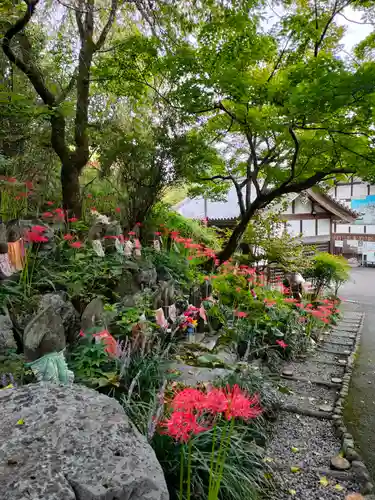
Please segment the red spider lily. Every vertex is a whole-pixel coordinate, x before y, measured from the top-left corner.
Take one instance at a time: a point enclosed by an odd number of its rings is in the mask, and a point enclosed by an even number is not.
[[[92,194],[90,193],[88,193],[87,196],[88,199],[91,199],[92,198]]]
[[[72,243],[69,245],[73,248],[78,249],[83,247],[83,243],[78,241]]]
[[[134,231],[130,231],[128,234],[131,236],[134,236],[136,233]]]
[[[122,234],[121,233],[118,237],[118,238],[120,242],[120,243],[124,243],[125,241],[124,235]]]
[[[25,181],[25,185],[28,190],[32,190],[33,188],[33,182],[31,181]]]
[[[55,203],[51,201],[47,201],[46,204],[49,206],[53,206],[54,204]]]
[[[297,303],[299,302],[295,303],[295,306],[299,308],[303,308],[304,307],[302,303]]]
[[[39,243],[46,242],[50,241],[46,237],[41,235],[40,233],[31,231],[27,231],[25,235],[26,242],[27,241],[31,243]]]
[[[105,234],[104,239],[118,239],[118,236],[114,235],[106,235]]]
[[[234,315],[238,317],[239,318],[244,318],[248,316],[249,315],[245,312],[238,311],[234,311]]]
[[[283,340],[276,340],[276,344],[278,344],[281,348],[286,349],[288,347],[288,343],[287,345]]]
[[[228,408],[228,400],[223,390],[214,388],[207,393],[205,400],[205,408],[213,414],[222,413],[226,412]]]
[[[179,411],[183,411],[192,412],[193,410],[200,411],[206,408],[206,395],[201,391],[197,389],[191,388],[186,388],[176,394],[173,400],[172,405],[173,409]]]
[[[73,235],[68,233],[69,234],[65,234],[63,237],[64,240],[67,241],[71,241],[73,239]]]
[[[142,224],[143,223],[137,222],[134,224],[138,227],[142,226]]]
[[[192,260],[196,257],[194,256],[188,256],[187,258],[188,260]]]
[[[121,208],[120,207],[116,207],[115,210],[118,214],[119,213],[121,212]]]
[[[45,226],[35,225],[33,227],[32,225],[31,231],[38,233],[42,233],[48,230],[47,229]]]
[[[12,183],[18,182],[17,181],[17,179],[13,177],[10,177],[6,179],[7,182]]]
[[[228,402],[228,406],[225,412],[225,416],[229,421],[233,418],[241,418],[245,420],[255,418],[261,414],[262,410],[259,403],[259,399],[257,395],[251,397],[244,393],[236,383],[231,389],[229,386],[223,391],[226,397]]]
[[[291,298],[285,298],[283,299],[285,303],[297,303],[298,301],[297,299]]]
[[[307,320],[307,318],[303,316],[301,316],[298,321],[301,323],[305,323]]]
[[[53,210],[57,213],[64,213],[64,210],[61,208],[59,207]]]
[[[69,222],[73,223],[78,221],[79,219],[75,217],[71,217],[73,218],[69,218],[68,221]]]
[[[210,277],[208,276],[204,276],[204,280],[206,281],[210,280]]]
[[[85,332],[84,334],[83,330],[80,330],[79,335],[81,337],[85,337]]]
[[[50,212],[44,212],[42,215],[43,218],[48,218],[53,217],[53,214]]]
[[[159,231],[155,231],[154,234],[156,236],[160,236],[161,234],[161,232]]]
[[[21,200],[21,196],[18,195],[13,198],[17,201],[20,201]]]
[[[236,290],[236,292],[241,292],[241,288],[239,287],[237,287]]]
[[[190,412],[174,411],[170,418],[162,423],[162,426],[166,429],[165,433],[176,440],[183,442],[187,442],[191,437],[207,430],[207,429],[200,425],[197,420],[197,416]]]

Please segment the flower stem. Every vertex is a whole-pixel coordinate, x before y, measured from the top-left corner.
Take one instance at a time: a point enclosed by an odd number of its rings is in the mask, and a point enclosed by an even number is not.
[[[219,494],[221,482],[222,481],[224,466],[226,458],[227,453],[229,448],[231,437],[233,433],[235,418],[232,418],[227,436],[226,437],[225,444],[223,450],[222,458],[221,458],[218,477],[216,483],[216,489],[215,494],[213,498],[213,500],[217,500]]]
[[[188,461],[187,480],[187,500],[190,500],[191,496],[191,472],[192,452],[192,440],[190,439],[188,446]]]
[[[180,462],[180,494],[179,499],[182,500],[183,500],[183,488],[184,470],[184,447],[185,446],[181,445]]]
[[[215,496],[217,479],[218,472],[219,472],[221,456],[223,451],[224,441],[225,443],[228,428],[228,424],[226,421],[226,423],[221,436],[219,449],[218,452],[214,469],[215,469],[212,479],[210,482],[208,497],[208,500],[215,500]]]
[[[217,429],[217,425],[215,425],[213,434],[212,443],[212,447],[210,463],[209,480],[209,492],[211,491],[211,487],[213,478],[212,479],[213,471],[214,460],[215,452],[216,441]]]

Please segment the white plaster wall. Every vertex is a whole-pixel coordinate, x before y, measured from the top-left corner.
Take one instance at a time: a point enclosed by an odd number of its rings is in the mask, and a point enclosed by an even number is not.
[[[318,235],[328,235],[330,234],[331,220],[329,219],[318,219]]]
[[[312,205],[310,201],[308,200],[306,204],[303,204],[300,199],[297,198],[295,201],[295,212],[296,214],[311,213],[312,207]]]
[[[337,224],[336,227],[336,233],[349,233],[349,224]]]
[[[302,221],[302,232],[303,236],[315,236],[316,234],[316,223],[315,219],[306,219]]]
[[[298,236],[300,233],[300,221],[298,220],[294,220],[292,221],[288,221],[286,228],[289,235],[290,234],[292,236]]]
[[[367,184],[354,184],[353,187],[353,198],[365,198],[367,195]]]
[[[349,199],[351,196],[351,186],[349,185],[344,185],[340,186],[341,185],[337,186],[337,197],[339,200],[345,198]]]
[[[350,229],[351,234],[363,234],[364,232],[364,225],[354,225],[354,224],[350,226],[351,230]]]

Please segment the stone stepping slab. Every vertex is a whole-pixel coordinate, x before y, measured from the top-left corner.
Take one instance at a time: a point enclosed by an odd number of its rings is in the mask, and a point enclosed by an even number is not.
[[[320,480],[323,475],[322,471],[329,469],[330,459],[340,452],[340,443],[334,434],[332,425],[326,420],[322,420],[302,415],[297,415],[281,411],[278,420],[275,425],[274,437],[266,449],[265,461],[269,466],[274,479],[278,487],[275,494],[271,496],[272,500],[289,500],[293,499],[302,500],[343,500],[347,494],[358,491],[358,486],[349,479],[342,476],[338,478],[326,476],[329,483],[327,486],[321,486]],[[340,492],[334,488],[338,483],[344,489]],[[292,472],[291,467],[300,469],[296,472]],[[288,464],[289,467],[280,467],[280,464]]]
[[[334,331],[331,334],[323,337],[323,342],[326,343],[326,342],[333,343],[349,345],[353,345],[355,341],[353,338],[346,336],[337,336]]]
[[[324,334],[324,338],[330,338],[328,337],[333,336],[336,338],[341,339],[341,338],[353,340],[353,341],[356,339],[357,335],[353,333],[349,332],[343,332],[339,330],[335,330],[333,331],[327,332]]]
[[[349,350],[353,348],[354,344],[353,340],[345,341],[345,339],[341,339],[341,341],[336,341],[336,339],[332,339],[330,338],[326,340],[320,345],[328,348],[332,348],[332,346],[337,346],[342,347]]]
[[[338,350],[334,349],[327,350],[323,348],[319,348],[315,357],[315,359],[319,362],[327,363],[328,362],[337,363],[339,359],[346,359],[349,354],[350,356],[351,351],[346,351],[341,348],[337,349]],[[348,354],[343,354],[345,353],[350,353]]]
[[[331,331],[333,332],[337,332],[344,333],[349,336],[350,335],[356,334],[359,328],[359,326],[353,327],[346,327],[342,325],[338,327],[333,327]]]
[[[279,392],[280,402],[307,408],[318,410],[322,404],[328,404],[333,406],[334,403],[338,397],[338,393],[337,389],[328,388],[321,385],[314,385],[308,382],[291,380],[287,380],[285,379],[279,387],[284,390]],[[283,391],[291,391],[289,393]]]
[[[336,363],[319,363],[314,360],[310,360],[305,362],[301,362],[287,363],[289,364],[283,368],[286,369],[290,369],[293,376],[297,378],[301,377],[313,380],[314,379],[319,379],[325,381],[330,382],[332,378],[342,378],[344,371],[345,366],[341,366]]]

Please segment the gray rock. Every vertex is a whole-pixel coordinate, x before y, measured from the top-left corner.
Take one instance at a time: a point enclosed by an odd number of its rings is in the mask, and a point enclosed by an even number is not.
[[[49,307],[61,318],[64,329],[67,342],[72,343],[76,340],[80,329],[80,322],[78,313],[70,301],[66,300],[63,294],[50,293],[43,296],[39,305],[39,311],[43,310]]]
[[[65,333],[61,317],[50,306],[37,314],[28,324],[25,329],[23,337],[24,351],[27,361],[33,361],[48,353],[62,351],[66,346]]]
[[[8,315],[0,315],[0,353],[5,353],[9,349],[16,349],[17,347],[13,334],[13,327],[11,319]]]
[[[89,329],[101,323],[104,312],[104,305],[102,300],[98,297],[90,302],[86,307],[82,314],[81,319],[81,327],[84,332]]]
[[[138,274],[137,278],[138,284],[142,287],[147,287],[149,288],[155,286],[157,281],[157,272],[155,267],[151,266],[147,267],[141,268]]]
[[[293,375],[293,370],[289,368],[285,368],[282,372],[282,375],[286,377],[292,377]]]
[[[350,469],[350,462],[346,459],[338,455],[339,456],[332,457],[330,461],[331,468],[336,470],[343,471]]]
[[[169,496],[161,468],[152,449],[144,438],[133,426],[116,400],[79,385],[63,386],[42,383],[25,386],[15,391],[2,391],[5,395],[1,395],[2,423],[0,430],[0,488],[2,500],[24,500],[28,497],[34,500],[168,500]],[[24,425],[15,425],[20,418],[24,421]]]
[[[333,377],[331,380],[332,383],[340,384],[342,383],[342,379],[340,378]]]
[[[332,406],[327,404],[324,404],[319,407],[319,411],[325,412],[329,413],[333,411],[333,407]]]

